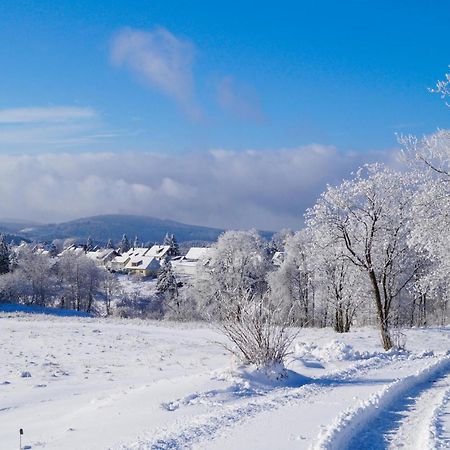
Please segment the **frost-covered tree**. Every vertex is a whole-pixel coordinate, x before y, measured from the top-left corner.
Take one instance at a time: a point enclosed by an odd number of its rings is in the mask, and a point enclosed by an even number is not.
[[[96,265],[94,261],[84,255],[68,252],[61,257],[58,262],[58,270],[61,281],[64,288],[62,294],[64,299],[62,306],[72,310],[91,312],[96,293],[98,292],[104,274],[103,270]]]
[[[170,292],[177,292],[177,283],[173,271],[171,263],[169,260],[165,260],[162,265],[159,271],[156,284],[156,288],[157,292],[161,293]]]
[[[269,255],[273,255],[276,252],[282,252],[285,250],[285,246],[287,239],[291,238],[294,234],[293,230],[287,229],[283,229],[273,235],[267,246],[268,251]]]
[[[176,238],[174,234],[172,234],[166,233],[164,240],[164,245],[169,246],[170,248],[168,252],[168,255],[173,257],[175,256],[179,256],[180,254],[179,245]]]
[[[4,234],[0,234],[0,275],[7,274],[10,270],[10,250],[8,245],[6,241],[6,238]]]
[[[120,293],[121,293],[121,289],[120,284],[116,276],[112,273],[105,271],[100,278],[100,289],[103,295],[105,306],[106,314],[108,317],[111,313],[111,307],[113,299]]]
[[[367,285],[362,278],[359,269],[345,256],[345,249],[338,245],[327,245],[319,229],[310,230],[310,266],[314,276],[316,309],[320,312],[321,325],[325,326],[331,323],[337,332],[348,332],[362,304],[366,298]]]
[[[211,256],[207,262],[201,262],[198,266],[198,276],[195,283],[198,294],[200,308],[206,313],[219,318],[224,307],[232,306],[238,318],[240,312],[240,305],[235,302],[236,298],[244,298],[250,294],[261,295],[267,291],[266,275],[271,266],[267,255],[265,242],[256,231],[251,231],[228,231],[222,234],[212,248]]]
[[[112,239],[110,238],[109,237],[106,248],[110,249],[114,249],[114,245]]]
[[[51,300],[57,289],[57,280],[55,266],[55,260],[48,255],[42,254],[36,254],[29,250],[25,250],[20,253],[18,260],[18,269],[23,275],[28,287],[29,298],[28,303],[32,304],[36,304],[40,306],[51,306]]]
[[[33,252],[32,248],[26,246],[16,248],[15,254],[13,271],[2,276],[2,283],[0,296],[4,298],[4,300],[27,304],[33,304],[41,306],[53,306],[53,301],[59,289],[58,281],[55,268],[55,260],[46,254]]]
[[[174,310],[178,314],[181,308],[177,281],[173,271],[171,262],[169,260],[165,260],[162,265],[158,273],[156,288],[157,294],[163,295],[165,299],[165,306]]]
[[[410,160],[416,163],[414,167],[421,181],[418,191],[413,201],[413,227],[409,243],[418,253],[428,260],[416,281],[416,290],[421,293],[421,301],[434,300],[428,303],[428,308],[433,309],[435,314],[439,316],[439,322],[444,323],[447,317],[448,303],[450,292],[450,284],[448,277],[450,270],[450,241],[448,237],[448,230],[450,226],[450,132],[446,130],[440,130],[433,134],[419,139],[413,136],[403,137],[401,141]]]
[[[280,267],[269,275],[269,283],[272,296],[281,300],[281,306],[284,319],[295,325],[302,326],[313,326],[315,316],[313,273],[310,256],[310,239],[305,230],[302,230],[293,235],[288,235],[285,244],[285,257]]]
[[[347,259],[363,273],[370,284],[377,315],[383,347],[387,350],[393,346],[390,330],[393,303],[413,278],[418,268],[411,261],[412,255],[407,243],[411,229],[411,203],[414,191],[409,174],[397,173],[381,165],[370,165],[358,171],[354,179],[346,181],[336,187],[330,187],[323,193],[314,207],[307,215],[308,225],[313,228],[320,227],[324,237],[324,245],[337,246],[344,249],[343,256]]]
[[[122,254],[128,252],[130,249],[130,243],[126,234],[125,235],[124,233],[119,246],[119,249]]]
[[[450,96],[450,73],[446,73],[444,79],[445,80],[441,80],[437,81],[436,86],[434,89],[430,89],[431,92],[435,93],[440,94],[443,99]],[[447,106],[450,106],[448,103],[447,102]]]

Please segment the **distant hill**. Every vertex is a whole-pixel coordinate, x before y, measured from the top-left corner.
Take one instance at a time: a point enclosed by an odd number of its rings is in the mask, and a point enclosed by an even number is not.
[[[35,222],[10,219],[4,219],[0,220],[0,232],[3,233],[18,234],[19,231],[25,228],[30,227],[38,226],[39,224]]]
[[[179,242],[194,243],[201,245],[216,241],[218,237],[224,230],[215,228],[186,224],[170,220],[163,220],[146,216],[130,215],[99,215],[61,223],[47,224],[38,224],[30,222],[7,220],[0,220],[0,232],[8,234],[8,238],[14,238],[15,242],[20,242],[21,238],[30,241],[49,242],[55,239],[64,239],[73,238],[82,244],[90,236],[95,243],[105,244],[110,237],[115,243],[120,241],[124,232],[131,241],[136,235],[140,242],[162,242],[166,233],[173,233]],[[272,232],[260,232],[263,237],[270,239]]]
[[[12,234],[2,231],[0,227],[0,233],[4,235],[7,243],[9,244],[13,242],[16,244],[18,244],[22,242],[22,241],[29,242],[31,241],[27,238],[26,237],[14,234]]]
[[[78,241],[84,241],[90,236],[96,243],[106,243],[110,237],[115,242],[119,242],[125,232],[131,241],[137,235],[140,242],[161,242],[167,232],[175,234],[179,242],[188,241],[206,241],[211,242],[216,240],[223,230],[199,226],[185,224],[169,220],[163,220],[145,216],[127,215],[103,215],[84,218],[57,224],[28,225],[19,229],[10,230],[28,239],[39,241],[50,241],[58,239],[74,238]],[[2,225],[0,221],[0,232]]]
[[[4,220],[0,220],[0,233],[5,235],[6,241],[10,244],[13,240],[17,245],[22,241],[30,241],[26,237],[17,232],[25,227],[36,226],[37,224],[33,222],[14,220],[2,219]]]

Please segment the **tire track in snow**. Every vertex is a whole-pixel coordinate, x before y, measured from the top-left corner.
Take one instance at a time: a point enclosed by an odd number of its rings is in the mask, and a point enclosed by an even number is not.
[[[439,449],[450,448],[450,437],[444,435],[445,430],[442,423],[444,415],[448,414],[448,408],[450,404],[450,388],[448,388],[441,397],[441,401],[439,405],[435,408],[433,412],[431,425],[429,431],[430,435],[430,439],[433,439],[434,443],[434,448]]]
[[[450,358],[444,357],[438,361],[421,370],[414,375],[403,378],[391,383],[366,401],[362,402],[356,407],[343,412],[319,439],[314,448],[324,450],[361,450],[396,448],[416,448],[422,450],[429,448],[436,448],[436,434],[433,429],[437,430],[439,426],[437,421],[440,405],[444,402],[450,378]],[[441,382],[443,387],[439,390]],[[439,391],[434,391],[434,387]]]
[[[449,448],[449,442],[444,440],[440,424],[440,417],[449,399],[450,389],[450,374],[446,373],[429,382],[417,388],[419,394],[417,398],[411,397],[412,404],[401,421],[400,426],[390,441],[389,449],[394,449],[401,448],[408,449],[429,450],[441,448]]]
[[[311,382],[297,388],[281,388],[275,389],[264,395],[257,397],[248,397],[238,405],[221,405],[220,413],[208,414],[202,414],[189,419],[185,417],[168,429],[162,429],[143,437],[134,444],[120,447],[123,450],[160,450],[189,448],[206,440],[211,439],[222,430],[252,418],[263,412],[273,410],[294,402],[308,400],[341,384],[349,382],[362,376],[373,370],[379,369],[393,363],[403,363],[409,355],[383,355],[360,361],[348,368],[331,373],[311,380]]]

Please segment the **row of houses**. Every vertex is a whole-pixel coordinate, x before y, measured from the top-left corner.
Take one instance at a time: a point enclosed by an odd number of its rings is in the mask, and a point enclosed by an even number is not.
[[[122,254],[114,249],[95,248],[86,252],[85,248],[74,244],[68,247],[56,256],[60,257],[68,253],[72,253],[78,255],[84,254],[91,259],[97,264],[113,272],[132,274],[147,277],[152,277],[156,276],[161,267],[162,261],[169,258],[170,250],[170,246],[166,245],[154,245],[150,247],[135,247]],[[213,248],[193,247],[183,256],[178,256],[170,258],[174,273],[179,277],[194,277],[199,263],[208,264],[214,251]],[[284,252],[275,252],[272,259],[272,263],[276,266],[280,266],[284,259]],[[49,253],[48,250],[38,246],[32,251],[43,253]]]
[[[162,245],[154,245],[149,248],[139,247],[133,248],[122,254],[112,249],[99,249],[87,252],[86,256],[90,258],[99,264],[114,272],[133,274],[147,277],[156,276],[161,266],[163,260],[169,257],[170,246]],[[194,276],[198,262],[203,261],[207,264],[208,257],[213,249],[207,248],[192,247],[185,256],[179,256],[170,258],[174,273],[180,276]]]
[[[69,246],[59,253],[54,252],[47,246],[43,244],[34,244],[31,249],[33,253],[59,257],[69,254],[78,255],[84,255],[99,265],[113,272],[132,274],[148,277],[156,276],[164,260],[170,259],[174,273],[180,277],[191,277],[195,275],[197,264],[201,261],[207,264],[213,249],[209,248],[193,247],[183,256],[169,257],[171,247],[167,245],[154,245],[150,247],[139,247],[131,248],[128,252],[121,253],[115,249],[94,247],[91,251],[86,251],[85,247],[74,244]],[[25,242],[15,248],[27,247],[28,246]]]

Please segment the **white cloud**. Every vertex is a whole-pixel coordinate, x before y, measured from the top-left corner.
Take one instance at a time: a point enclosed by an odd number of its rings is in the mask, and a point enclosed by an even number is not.
[[[92,108],[72,107],[60,106],[62,107],[34,107],[20,108],[0,109],[0,124],[12,124],[61,122],[75,121],[94,118],[98,115]]]
[[[301,226],[303,210],[313,204],[317,196],[325,187],[326,183],[337,183],[362,163],[375,160],[390,161],[393,153],[359,153],[341,152],[331,147],[312,145],[300,148],[259,152],[254,151],[238,152],[219,150],[210,152],[175,155],[144,153],[106,153],[19,155],[0,155],[0,217],[11,217],[44,221],[58,221],[96,214],[117,213],[141,214],[199,224],[222,227],[257,227],[261,229],[275,229]]]
[[[192,70],[195,54],[195,47],[190,41],[179,38],[164,28],[159,27],[151,31],[144,31],[128,28],[118,33],[113,40],[111,50],[111,58],[113,63],[118,66],[124,66],[128,68],[142,80],[175,100],[192,118],[197,119],[200,114],[199,108],[196,104],[194,92],[194,82]]]

